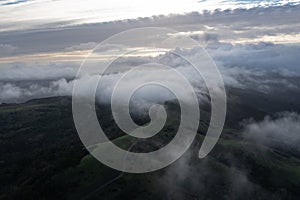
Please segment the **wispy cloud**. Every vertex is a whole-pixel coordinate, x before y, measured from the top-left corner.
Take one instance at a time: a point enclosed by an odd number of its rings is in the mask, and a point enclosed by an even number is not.
[[[280,147],[287,150],[290,149],[297,150],[295,151],[300,152],[299,141],[300,143],[300,117],[299,113],[289,112],[278,113],[275,117],[266,116],[264,120],[258,122],[254,121],[245,122],[245,126],[243,134],[245,138],[256,143],[274,147]]]

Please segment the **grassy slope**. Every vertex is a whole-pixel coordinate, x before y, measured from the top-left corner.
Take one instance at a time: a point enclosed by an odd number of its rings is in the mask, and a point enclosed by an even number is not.
[[[189,181],[172,181],[168,184],[175,188],[170,194],[164,194],[167,190],[161,186],[163,177],[169,180],[169,174],[172,168],[180,165],[180,161],[176,162],[171,166],[157,172],[139,175],[135,174],[124,174],[119,179],[120,172],[108,168],[97,161],[85,151],[76,133],[71,114],[71,103],[70,98],[50,98],[32,101],[22,104],[0,105],[0,149],[2,153],[0,159],[1,170],[0,168],[1,192],[0,199],[62,199],[66,198],[71,199],[116,199],[165,199],[166,195],[170,197],[183,196],[184,199],[195,199],[202,196],[213,199],[231,194],[230,178],[233,168],[245,172],[247,178],[256,187],[250,195],[260,196],[274,194],[274,200],[277,195],[283,198],[298,199],[300,184],[300,159],[280,149],[261,146],[244,141],[239,135],[239,131],[227,125],[220,141],[209,157],[204,160],[199,160],[196,155],[204,135],[198,134],[196,142],[193,146],[188,168],[190,172],[186,176],[200,179],[208,193],[197,193]],[[126,149],[133,143],[132,138],[128,136],[117,136],[114,142]],[[175,130],[172,126],[177,123],[176,119],[170,119],[164,133],[171,137]],[[205,175],[197,177],[191,172],[204,170],[203,163],[207,163],[209,171],[207,177]],[[208,122],[202,121],[199,133],[204,133]],[[110,124],[110,117],[104,116]],[[212,177],[212,182],[206,181]],[[219,190],[219,194],[212,192]],[[114,181],[106,185],[110,180]],[[181,172],[177,171],[174,176]],[[206,112],[204,116],[208,117]]]

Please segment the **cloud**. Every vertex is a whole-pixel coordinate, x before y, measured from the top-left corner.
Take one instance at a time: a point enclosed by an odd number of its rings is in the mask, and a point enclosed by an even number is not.
[[[4,26],[2,30],[12,30],[33,29],[47,24],[48,28],[55,28],[64,26],[68,26],[76,24],[82,24],[113,21],[117,20],[132,19],[140,17],[150,17],[154,15],[166,15],[174,13],[181,14],[194,11],[202,12],[204,10],[208,10],[212,11],[216,9],[225,10],[225,9],[248,8],[258,7],[263,8],[290,5],[299,5],[299,0],[289,1],[282,0],[276,1],[242,1],[228,0],[224,1],[220,0],[209,1],[185,0],[187,1],[175,0],[167,0],[163,1],[155,0],[151,1],[131,0],[125,0],[121,1],[117,0],[106,1],[98,0],[86,0],[84,4],[80,1],[68,0],[56,1],[38,0],[40,1],[12,0],[7,1],[4,1],[0,7],[0,12],[4,17],[0,17],[0,25]],[[19,20],[21,15],[23,20]],[[22,3],[22,7],[18,4]],[[72,4],[74,6],[68,6]]]
[[[97,43],[95,42],[89,42],[87,43],[82,43],[78,45],[76,45],[69,47],[66,48],[67,51],[78,51],[87,50],[91,50],[97,46]]]
[[[0,40],[9,43],[0,45],[1,55],[9,55],[28,54],[37,55],[27,62],[21,62],[17,59],[25,58],[16,56],[14,63],[1,64],[0,82],[7,83],[26,89],[28,85],[21,85],[22,82],[31,81],[38,85],[43,80],[49,84],[40,86],[48,88],[52,81],[66,80],[65,84],[61,83],[61,87],[66,89],[52,94],[69,95],[80,62],[64,62],[60,61],[50,62],[60,56],[65,58],[65,54],[60,55],[59,53],[82,51],[94,48],[97,44],[96,40],[101,41],[115,33],[124,30],[148,25],[155,26],[166,26],[180,30],[179,34],[188,35],[199,41],[203,41],[206,49],[218,66],[220,70],[227,88],[249,89],[265,93],[274,93],[283,88],[288,91],[299,92],[299,78],[300,74],[298,60],[300,49],[300,45],[278,44],[267,42],[260,42],[260,38],[265,41],[267,37],[280,36],[294,34],[297,40],[299,29],[298,22],[300,6],[285,5],[280,7],[258,7],[250,9],[241,9],[199,13],[195,12],[182,15],[159,16],[146,18],[88,25],[79,25],[71,27],[40,31],[0,33]],[[151,62],[158,62],[178,69],[187,76],[196,87],[200,97],[207,93],[203,80],[187,67],[187,63],[167,52],[167,54],[152,58],[144,56],[139,56],[123,59],[117,61],[113,72],[105,77],[106,83],[113,84],[125,72],[133,66]],[[177,82],[169,77],[167,73],[157,73],[147,72],[136,77],[147,79],[159,75],[170,78],[170,81]],[[182,50],[181,54],[195,59],[197,55],[197,48],[190,50]],[[41,55],[36,52],[51,52],[52,57],[46,53],[43,58],[50,59],[50,61],[41,60]],[[250,41],[255,42],[237,44],[233,41]],[[89,73],[89,77],[92,81],[97,75]],[[27,93],[34,94],[32,98],[39,97],[38,93]],[[109,91],[105,87],[104,92]]]
[[[1,65],[0,81],[9,81],[13,82],[18,81],[33,80],[31,81],[38,80],[55,80],[62,78],[71,79],[75,77],[77,70],[79,66],[77,63],[69,63],[65,62],[61,63],[50,62],[34,63],[23,63],[19,62],[19,63],[6,64],[2,66]]]
[[[287,45],[267,43],[249,44],[240,44],[234,45],[226,43],[215,43],[215,44],[207,46],[207,50],[216,63],[218,65],[227,86],[245,89],[249,89],[265,93],[271,93],[284,88],[294,92],[299,90],[299,86],[300,73],[297,55],[300,54],[300,45]]]
[[[34,54],[45,52],[60,52],[72,47],[81,49],[92,41],[98,43],[115,34],[128,29],[144,27],[167,27],[189,35],[195,39],[200,39],[201,41],[210,40],[217,40],[221,42],[233,43],[237,42],[242,43],[257,43],[261,41],[266,41],[276,43],[292,43],[299,42],[299,25],[298,20],[300,17],[300,5],[287,5],[278,7],[259,7],[248,9],[240,9],[199,13],[195,12],[178,15],[159,16],[102,23],[95,23],[91,25],[81,24],[73,25],[77,22],[72,21],[65,24],[63,23],[54,22],[49,24],[43,22],[44,26],[34,27],[38,30],[24,31],[11,31],[3,33],[0,32],[0,41],[5,41],[10,45],[20,47],[11,55]],[[7,22],[0,24],[1,29],[4,30]],[[50,29],[51,26],[59,26],[54,29]],[[27,24],[22,21],[23,26]],[[71,27],[69,23],[74,23]]]
[[[0,44],[0,57],[7,56],[15,52],[18,48],[15,46],[8,44]]]
[[[207,50],[218,66],[224,81],[227,88],[232,88],[248,89],[259,92],[268,93],[276,93],[284,88],[285,91],[298,92],[300,87],[299,83],[300,75],[297,58],[300,52],[299,46],[277,45],[269,43],[234,45],[218,42],[216,46],[207,46]],[[39,62],[35,63],[18,63],[6,64],[1,67],[0,82],[8,83],[19,86],[24,89],[28,88],[28,84],[22,85],[25,82],[29,82],[39,85],[44,81],[42,87],[49,87],[53,81],[64,80],[66,82],[59,82],[57,91],[49,89],[47,95],[71,95],[74,80],[80,63],[72,62]],[[105,86],[98,89],[102,100],[108,101],[112,91],[112,87],[123,74],[133,67],[153,62],[164,64],[178,70],[182,74],[195,86],[198,97],[202,100],[207,101],[208,92],[205,83],[198,73],[194,71],[187,62],[174,54],[170,52],[156,57],[141,56],[120,58],[111,65],[110,69],[103,78]],[[144,69],[131,75],[125,85],[129,87],[135,86],[135,81],[140,80],[150,80],[156,77],[174,84],[178,83],[178,80],[171,76],[168,71],[156,69],[151,70],[144,67]],[[86,86],[86,90],[90,89],[90,84],[96,84],[95,81],[99,76],[95,70],[87,71],[86,76],[79,79]],[[193,49],[177,49],[178,53],[201,64],[202,60],[196,61],[199,56],[199,49],[195,48]],[[149,99],[151,95],[159,98],[162,91],[155,93],[153,88],[146,92],[145,90],[143,95]],[[45,95],[44,93],[22,92],[20,94],[26,94],[26,100],[31,93],[33,98],[38,98]],[[4,98],[2,94],[2,101],[13,100],[13,95],[6,95],[11,97]],[[86,44],[78,46],[85,48]],[[211,75],[210,80],[216,78]],[[97,63],[95,63],[95,69],[97,69]],[[14,101],[18,101],[16,96]],[[44,84],[48,82],[48,86]]]
[[[234,67],[236,66],[249,68],[247,69],[266,71],[279,70],[283,68],[287,70],[300,72],[299,67],[297,55],[300,55],[300,45],[285,45],[269,43],[263,42],[255,44],[240,44],[234,45],[226,43],[218,43],[213,46],[208,46],[207,49],[210,54],[217,62],[221,62],[223,66],[230,67]]]
[[[10,83],[6,83],[0,82],[0,104],[3,103],[18,103],[26,101],[32,99],[36,98],[40,98],[56,96],[70,96],[72,91],[71,87],[65,79],[59,79],[61,80],[46,82],[38,83],[28,82]]]
[[[263,120],[258,122],[251,120],[247,122],[244,122],[244,127],[243,136],[248,140],[256,142],[254,143],[262,144],[267,146],[276,147],[281,147],[284,149],[293,149],[300,153],[300,145],[299,147],[300,139],[300,114],[293,112],[282,112],[273,117],[267,115]]]
[[[195,198],[199,197],[209,199],[216,199],[220,198],[225,199],[239,199],[243,198],[248,199],[254,199],[258,193],[260,197],[269,197],[273,195],[249,178],[251,176],[250,172],[245,169],[240,169],[241,162],[237,163],[236,164],[237,158],[234,157],[222,158],[213,155],[200,160],[195,159],[196,152],[191,152],[191,150],[185,153],[180,159],[168,167],[160,176],[156,186],[165,191],[160,194],[163,199],[188,199],[192,196]],[[226,156],[231,155],[230,151],[224,151],[222,156]],[[226,165],[221,161],[225,159],[227,160]],[[220,192],[215,193],[216,188],[218,188]]]
[[[299,36],[299,25],[297,20],[300,16],[300,5],[292,6],[288,5],[279,7],[261,7],[249,9],[241,9],[199,13],[195,12],[181,15],[158,16],[146,18],[88,25],[79,25],[66,28],[38,31],[0,33],[0,41],[7,41],[7,44],[0,44],[0,53],[1,57],[23,54],[29,54],[34,56],[27,62],[21,62],[24,57],[16,57],[7,64],[0,64],[0,81],[14,85],[24,89],[29,86],[20,85],[21,82],[32,81],[39,86],[41,79],[50,84],[40,86],[49,88],[51,82],[65,79],[68,86],[62,85],[66,89],[58,92],[62,95],[69,95],[72,82],[79,66],[80,62],[51,61],[61,57],[68,60],[73,56],[59,53],[82,51],[91,49],[97,45],[97,41],[101,41],[110,36],[123,30],[151,25],[174,28],[180,30],[179,34],[188,35],[197,40],[205,42],[206,49],[218,66],[220,70],[227,88],[249,89],[265,93],[275,93],[282,89],[292,92],[298,92],[300,71],[298,59],[300,52],[300,46],[296,44],[292,45],[286,44],[276,44],[268,42],[259,42],[271,37],[281,37],[293,34],[295,41]],[[120,73],[116,75],[107,76],[107,80],[114,80],[133,66],[151,62],[158,62],[180,69],[197,87],[199,94],[207,93],[204,82],[196,76],[194,72],[187,69],[187,63],[169,54],[153,58],[140,56],[118,61],[113,73]],[[197,49],[188,51],[184,49],[181,53],[188,57],[197,57]],[[28,92],[32,94],[31,99],[40,97],[39,93]],[[83,59],[83,55],[75,55],[77,61]],[[140,77],[147,78],[156,75],[149,73],[149,76],[144,75]],[[39,52],[47,52],[42,58]],[[235,41],[246,41],[239,44],[233,43]],[[5,100],[12,99],[13,95],[6,95],[12,97]],[[248,40],[255,43],[247,43]],[[51,95],[57,95],[56,91]],[[47,53],[52,53],[50,57]],[[16,94],[15,102],[18,96]]]
[[[71,96],[73,87],[78,66],[73,66],[73,63],[36,63],[32,64],[24,63],[14,63],[3,67],[0,76],[0,84],[2,81],[2,87],[3,95],[0,96],[1,102],[18,102],[26,100],[30,98],[38,98],[46,96],[56,96],[54,95]],[[109,102],[115,85],[119,79],[133,67],[147,63],[156,62],[161,63],[168,62],[169,66],[174,68],[181,74],[188,79],[195,88],[196,93],[202,102],[207,102],[207,92],[205,84],[200,75],[182,59],[174,58],[172,54],[167,54],[163,56],[153,57],[131,57],[119,59],[109,67],[114,70],[102,76],[102,81],[97,90],[97,97],[100,102]],[[125,96],[129,88],[133,88],[137,86],[136,82],[150,82],[154,80],[161,80],[166,84],[172,85],[176,90],[175,92],[179,93],[186,89],[182,88],[182,84],[181,77],[175,76],[172,70],[159,68],[157,66],[151,67],[144,66],[128,75],[122,85],[124,90],[122,95]],[[152,85],[139,89],[136,93],[136,99],[142,99],[143,101],[158,102],[175,99],[175,96],[163,88]],[[97,81],[101,76],[93,69],[82,76],[75,79],[82,85],[80,94],[85,97],[91,89],[91,85],[97,85]],[[12,91],[19,91],[16,95],[12,95]],[[193,54],[190,56],[198,56]]]

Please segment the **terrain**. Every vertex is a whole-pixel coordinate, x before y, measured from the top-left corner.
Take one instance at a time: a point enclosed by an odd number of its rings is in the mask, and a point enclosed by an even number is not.
[[[0,104],[0,199],[115,199],[125,200],[140,199],[282,199],[299,199],[300,193],[300,154],[288,147],[264,145],[244,138],[240,122],[244,119],[262,120],[266,115],[272,115],[272,108],[270,103],[263,104],[273,98],[261,98],[255,104],[251,103],[251,92],[243,93],[243,91],[229,90],[228,114],[227,119],[221,138],[209,156],[200,160],[197,155],[209,123],[210,110],[208,105],[201,107],[201,120],[197,136],[192,146],[178,161],[163,169],[155,172],[143,174],[132,174],[116,171],[102,164],[90,155],[81,142],[77,134],[72,117],[72,101],[70,97],[52,97],[29,101],[18,104]],[[180,120],[179,116],[180,110],[175,100],[174,102],[164,102],[168,113],[167,123],[158,135],[149,140],[138,141],[122,132],[114,122],[109,105],[97,105],[97,110],[101,110],[98,119],[108,137],[117,145],[124,149],[136,152],[153,150],[168,143],[174,137]],[[149,120],[147,115],[143,117],[131,114],[137,124],[146,124]],[[287,110],[291,104],[279,102],[283,110]],[[247,101],[242,99],[243,95],[248,96]]]

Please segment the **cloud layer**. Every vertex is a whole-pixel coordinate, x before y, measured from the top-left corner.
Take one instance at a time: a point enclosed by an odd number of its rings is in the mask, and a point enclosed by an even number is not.
[[[297,20],[300,16],[300,6],[294,5],[287,5],[278,7],[270,7],[264,6],[248,9],[241,9],[199,13],[195,12],[182,15],[159,16],[91,25],[81,25],[51,30],[45,29],[40,31],[0,33],[0,41],[6,41],[0,45],[0,85],[2,93],[0,102],[19,102],[25,99],[59,95],[71,95],[73,80],[77,72],[80,62],[88,52],[85,51],[93,48],[102,40],[120,31],[145,26],[152,26],[169,27],[182,31],[177,35],[188,35],[202,43],[219,68],[227,88],[236,88],[268,94],[274,94],[284,90],[290,94],[299,92],[299,82],[300,72],[299,64],[300,44],[276,44],[281,37],[288,42],[292,40],[287,38],[291,36],[293,41],[300,40],[299,35],[300,25]],[[196,87],[198,93],[203,95],[207,93],[204,81],[188,68],[187,63],[169,53],[156,57],[141,56],[124,59],[115,64],[113,73],[104,77],[108,84],[114,83],[126,71],[132,67],[149,62],[158,62],[178,69],[187,76]],[[157,71],[156,73],[150,72],[137,77],[147,79],[159,75],[171,79],[168,74]],[[182,49],[180,53],[188,57],[197,58],[197,48],[190,50]],[[90,74],[91,80],[97,78],[97,74]],[[273,37],[275,43],[265,42]],[[274,3],[280,5],[283,1],[277,1]],[[31,57],[26,61],[26,56]],[[6,58],[13,55],[13,58]],[[244,2],[234,2],[239,4]]]
[[[300,89],[299,81],[300,75],[298,57],[300,50],[299,46],[279,45],[268,43],[237,45],[217,42],[215,45],[208,45],[207,50],[218,66],[224,81],[227,88],[236,88],[261,92],[266,94],[271,93],[275,93],[281,90],[299,93]],[[19,99],[37,98],[45,96],[66,95],[71,95],[73,82],[80,63],[70,62],[66,62],[58,63],[54,62],[42,63],[20,63],[6,64],[1,68],[0,81],[2,94],[0,98],[1,102],[16,102],[20,101]],[[156,57],[133,57],[120,59],[113,63],[110,69],[114,69],[103,78],[105,81],[105,87],[98,93],[105,97],[110,96],[113,86],[120,77],[130,68],[151,62],[164,64],[178,70],[182,74],[197,88],[198,94],[207,94],[205,83],[199,75],[193,71],[188,63],[179,57],[171,53],[167,53]],[[150,78],[158,76],[175,84],[178,82],[165,70],[152,70],[146,69],[137,74],[132,75],[130,81],[127,82],[128,86],[133,85],[136,79],[152,80]],[[200,51],[196,48],[191,50],[177,49],[182,56],[196,60]],[[78,79],[89,88],[89,84],[95,84],[96,79],[100,77],[92,71],[86,77]],[[35,93],[32,88],[36,88]],[[80,45],[81,48],[86,45]],[[9,88],[7,84],[10,84]],[[153,96],[159,96],[158,94]]]
[[[262,1],[216,0],[212,1],[208,0],[196,1],[198,0],[187,0],[183,1],[179,0],[166,0],[162,1],[156,0],[149,1],[133,0],[113,0],[109,1],[97,0],[87,0],[84,2],[77,0],[63,0],[59,1],[37,0],[4,0],[0,2],[0,26],[4,31],[13,30],[32,29],[47,26],[47,28],[55,28],[77,24],[81,24],[129,19],[141,17],[150,17],[154,15],[167,15],[173,13],[181,14],[194,11],[212,10],[219,9],[232,9],[241,8],[264,7],[269,7],[287,5],[295,5],[299,4],[299,0],[287,1],[283,0],[269,1]],[[23,19],[19,19],[21,15]]]

